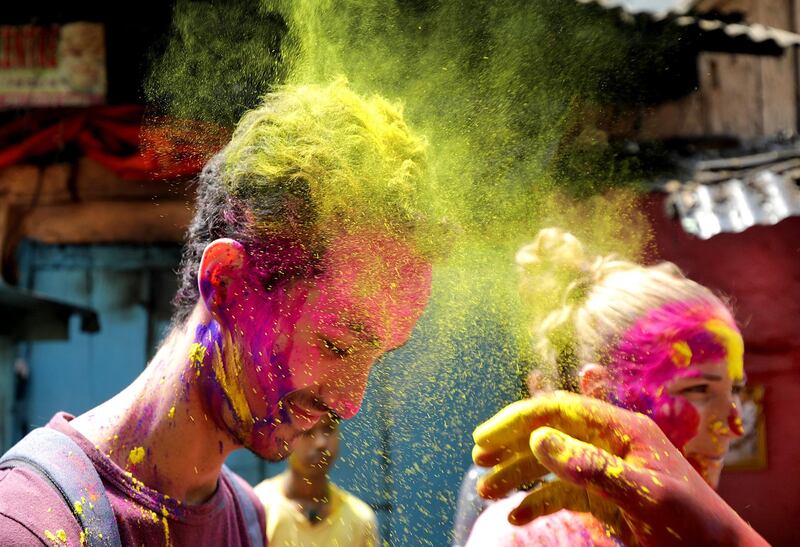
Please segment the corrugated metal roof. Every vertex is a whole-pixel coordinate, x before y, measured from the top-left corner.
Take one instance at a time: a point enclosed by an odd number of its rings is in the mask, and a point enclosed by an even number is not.
[[[642,13],[647,13],[661,15],[669,13],[678,14],[685,14],[697,4],[699,0],[666,0],[659,2],[647,2],[632,0],[578,0],[581,4],[593,3],[607,9],[611,9],[620,8],[631,14]]]
[[[681,26],[696,26],[702,31],[708,33],[721,32],[731,38],[738,38],[743,37],[753,42],[761,43],[769,41],[773,41],[781,48],[800,45],[800,34],[793,33],[788,31],[762,25],[757,23],[753,24],[727,23],[717,20],[704,19],[691,16],[680,16],[675,19],[675,23]]]
[[[740,232],[754,225],[773,225],[788,217],[800,215],[800,147],[731,158],[695,161],[693,177],[686,181],[671,180],[662,186],[669,194],[667,205],[669,213],[679,219],[685,231],[703,239],[725,232]]]
[[[692,15],[687,12],[698,2],[694,1],[676,1],[669,9],[657,11],[633,8],[630,3],[623,0],[575,0],[580,4],[593,5],[609,11],[616,11],[623,21],[632,22],[640,20],[675,24],[697,33],[702,49],[710,51],[727,51],[737,53],[748,53],[778,55],[788,47],[800,45],[800,34],[759,24],[728,23],[714,19],[708,19],[698,15]]]

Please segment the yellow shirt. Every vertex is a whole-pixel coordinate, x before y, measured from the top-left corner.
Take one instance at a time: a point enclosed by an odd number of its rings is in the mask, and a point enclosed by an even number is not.
[[[377,519],[373,511],[366,503],[331,483],[331,510],[329,515],[322,521],[312,525],[300,511],[296,503],[284,496],[282,488],[284,476],[281,475],[265,480],[255,487],[255,492],[265,506],[266,512],[268,547],[378,547]]]

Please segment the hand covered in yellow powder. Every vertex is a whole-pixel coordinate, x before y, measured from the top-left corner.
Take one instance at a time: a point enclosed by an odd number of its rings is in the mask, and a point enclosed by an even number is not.
[[[596,399],[565,392],[554,392],[511,404],[475,430],[473,458],[478,465],[494,467],[478,485],[478,492],[485,498],[498,498],[551,472],[561,479],[533,490],[508,517],[512,524],[524,524],[538,517],[564,509],[591,513],[617,530],[627,541],[644,545],[767,545],[765,541],[730,508],[700,476],[651,419]]]

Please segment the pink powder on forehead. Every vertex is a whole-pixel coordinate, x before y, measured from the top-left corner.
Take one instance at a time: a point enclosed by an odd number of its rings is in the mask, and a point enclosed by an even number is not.
[[[379,339],[384,350],[390,350],[404,343],[414,325],[426,307],[430,294],[432,271],[430,263],[416,253],[414,249],[407,241],[379,233],[344,234],[331,243],[331,252],[326,253],[321,265],[322,273],[319,278],[327,289],[324,296],[331,309],[341,310],[365,320],[367,329]]]
[[[607,367],[613,379],[612,401],[620,406],[651,416],[677,447],[681,448],[698,433],[699,415],[692,404],[682,398],[669,396],[664,389],[675,378],[696,376],[700,373],[690,365],[728,359],[725,341],[707,327],[710,320],[721,321],[738,333],[730,312],[723,306],[701,301],[679,301],[669,303],[651,311],[637,321],[626,331],[607,358]]]
[[[339,311],[358,311],[357,315],[366,315],[375,326],[376,335],[386,343],[385,349],[391,349],[403,343],[406,331],[412,328],[426,306],[430,295],[432,272],[430,262],[418,255],[408,240],[389,235],[380,230],[363,230],[356,233],[343,232],[331,238],[324,253],[316,252],[291,235],[270,235],[245,245],[248,255],[247,268],[270,291],[276,283],[289,278],[317,279],[329,287],[328,293],[335,294]],[[353,301],[359,301],[359,310],[347,310]]]

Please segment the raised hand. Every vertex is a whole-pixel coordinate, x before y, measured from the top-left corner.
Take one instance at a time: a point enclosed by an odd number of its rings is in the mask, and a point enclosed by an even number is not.
[[[651,419],[595,399],[566,392],[554,392],[511,404],[475,430],[473,458],[478,465],[495,467],[478,484],[478,492],[486,498],[497,498],[552,471],[560,480],[533,490],[508,517],[513,524],[524,524],[540,516],[564,509],[593,513],[596,517],[614,527],[626,540],[645,545],[766,545],[765,541],[730,508],[700,476]]]

